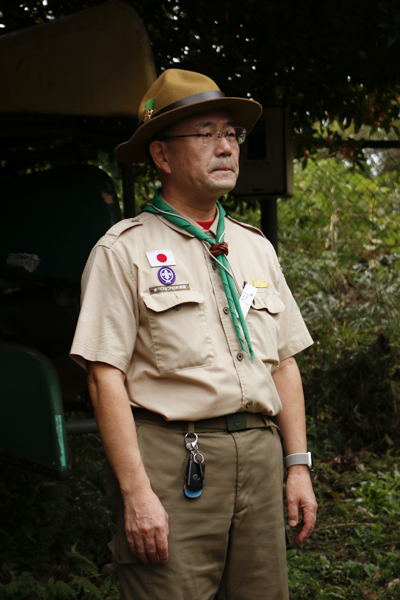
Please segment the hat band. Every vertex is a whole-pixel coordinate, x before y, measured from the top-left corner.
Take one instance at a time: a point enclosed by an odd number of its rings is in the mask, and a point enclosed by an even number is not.
[[[165,107],[157,112],[158,113],[153,114],[153,118],[157,117],[169,111],[189,105],[204,101],[209,100],[225,97],[225,94],[221,91],[208,91],[189,96],[182,99]]]

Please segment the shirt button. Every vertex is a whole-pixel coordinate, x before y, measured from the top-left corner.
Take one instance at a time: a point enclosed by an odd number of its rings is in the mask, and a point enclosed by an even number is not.
[[[224,314],[229,314],[229,309],[228,307],[224,307],[223,310]]]
[[[212,262],[212,269],[215,270],[217,269],[217,264],[214,262]]]
[[[176,310],[177,311],[181,309],[181,305],[179,304],[173,307],[175,311]]]
[[[252,401],[248,401],[246,404],[246,408],[248,409],[252,407],[253,404]]]
[[[237,359],[238,361],[242,361],[244,357],[242,353],[238,353],[237,355]]]

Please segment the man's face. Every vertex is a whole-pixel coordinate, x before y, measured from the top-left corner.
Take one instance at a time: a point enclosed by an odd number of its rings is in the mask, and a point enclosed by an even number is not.
[[[217,199],[234,188],[239,172],[239,147],[236,141],[231,143],[222,135],[220,140],[197,137],[169,138],[164,140],[167,146],[165,151],[170,169],[170,182],[179,193],[199,198],[209,197]],[[228,111],[220,110],[200,113],[176,123],[165,133],[169,136],[174,136],[210,132],[224,132],[235,125]]]

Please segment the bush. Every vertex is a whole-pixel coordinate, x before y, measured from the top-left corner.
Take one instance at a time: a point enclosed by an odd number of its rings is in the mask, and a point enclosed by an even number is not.
[[[400,439],[400,408],[399,404],[400,382],[400,229],[399,225],[400,203],[398,170],[389,170],[390,158],[387,154],[382,157],[371,155],[370,165],[364,173],[348,168],[345,162],[333,159],[318,161],[305,172],[296,170],[296,192],[293,198],[279,202],[280,258],[285,274],[315,342],[313,347],[298,356],[304,381],[308,414],[325,423],[325,435],[330,436],[332,444],[342,451],[346,446],[356,450],[367,446],[383,450]]]

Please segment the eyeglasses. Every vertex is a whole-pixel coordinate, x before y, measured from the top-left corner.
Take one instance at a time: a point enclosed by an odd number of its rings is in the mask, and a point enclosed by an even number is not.
[[[204,146],[215,146],[219,144],[222,138],[228,141],[232,145],[240,145],[246,140],[246,129],[242,127],[232,127],[223,132],[218,132],[214,130],[206,130],[200,133],[171,136],[163,136],[157,139],[160,141],[164,139],[186,138],[190,137],[201,138],[203,142]]]

